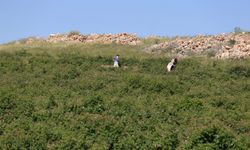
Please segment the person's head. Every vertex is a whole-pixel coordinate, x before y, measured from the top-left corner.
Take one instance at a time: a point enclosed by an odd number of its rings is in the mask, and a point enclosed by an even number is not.
[[[172,60],[171,58],[171,62],[174,64],[177,64],[177,58],[173,58]]]
[[[178,62],[177,58],[174,58],[174,64],[177,64],[177,60]]]

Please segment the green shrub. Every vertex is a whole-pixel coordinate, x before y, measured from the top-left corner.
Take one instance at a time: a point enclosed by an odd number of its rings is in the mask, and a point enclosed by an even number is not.
[[[236,67],[232,67],[229,71],[230,74],[234,77],[248,77],[246,78],[250,77],[250,69],[247,68],[243,66],[234,66]]]
[[[53,95],[49,97],[46,108],[49,109],[54,108],[52,107],[57,107],[58,105],[55,100],[55,97]]]
[[[235,139],[232,135],[224,131],[217,127],[213,127],[211,128],[207,128],[202,130],[200,133],[193,137],[192,141],[191,146],[190,148],[194,149],[195,148],[198,146],[198,148],[203,148],[208,147],[212,149],[237,149],[239,148]]]
[[[234,46],[236,42],[234,39],[230,39],[229,42],[229,46]]]
[[[200,100],[186,99],[188,100],[183,100],[178,103],[177,106],[176,105],[178,111],[191,111],[195,110],[196,111],[200,111],[204,108],[203,104]]]
[[[70,37],[76,35],[81,35],[79,31],[70,31],[67,36]]]
[[[95,95],[97,96],[91,96],[84,102],[83,106],[83,110],[87,112],[94,113],[101,113],[105,110],[105,106],[104,105],[103,98],[99,95]]]
[[[7,95],[1,95],[0,107],[0,111],[2,115],[3,113],[16,107],[15,96],[10,94],[5,94]]]

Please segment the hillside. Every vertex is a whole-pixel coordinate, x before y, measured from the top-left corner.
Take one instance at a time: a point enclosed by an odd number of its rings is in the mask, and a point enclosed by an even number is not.
[[[216,56],[209,53],[203,53],[196,55],[182,54],[178,48],[170,47],[148,51],[153,44],[170,43],[179,39],[157,38],[137,39],[141,43],[131,45],[113,42],[109,43],[90,43],[61,41],[53,42],[32,38],[32,40],[27,39],[0,46],[0,149],[181,149],[249,149],[250,143],[250,59],[221,59],[209,58]],[[177,68],[172,72],[166,73],[166,65],[173,56],[180,56]],[[120,54],[122,68],[109,67],[112,63],[113,54]],[[244,37],[249,35],[243,34],[234,36]],[[240,42],[235,38],[235,47]],[[191,40],[197,39],[194,36]]]

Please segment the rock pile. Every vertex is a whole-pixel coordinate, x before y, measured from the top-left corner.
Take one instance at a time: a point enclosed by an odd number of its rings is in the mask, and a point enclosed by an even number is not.
[[[184,56],[190,54],[203,54],[211,52],[213,52],[214,57],[219,58],[245,58],[250,56],[250,34],[236,34],[232,33],[230,34],[224,34],[213,36],[206,36],[200,35],[192,37],[180,37],[173,39],[172,39],[167,42],[156,44],[146,48],[145,51],[151,53],[159,53],[164,52],[177,53],[180,55]]]
[[[118,34],[97,34],[85,35],[77,34],[73,35],[65,34],[52,34],[48,37],[47,41],[50,42],[58,42],[63,41],[70,42],[74,42],[93,43],[100,43],[107,44],[114,43],[128,45],[137,45],[141,43],[141,41],[134,35],[126,33],[122,33]]]
[[[234,35],[230,37],[229,42],[230,45],[223,45],[221,50],[217,53],[216,57],[219,58],[245,58],[250,57],[250,34],[240,34],[238,35]]]

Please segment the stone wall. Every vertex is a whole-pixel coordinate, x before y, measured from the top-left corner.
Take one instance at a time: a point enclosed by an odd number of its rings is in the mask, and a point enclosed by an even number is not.
[[[100,34],[82,35],[78,34],[74,35],[60,34],[52,34],[48,37],[47,41],[50,42],[56,42],[65,41],[74,42],[93,43],[100,43],[107,44],[114,43],[128,45],[137,45],[141,43],[141,41],[134,35],[126,33],[121,33],[119,34]]]

